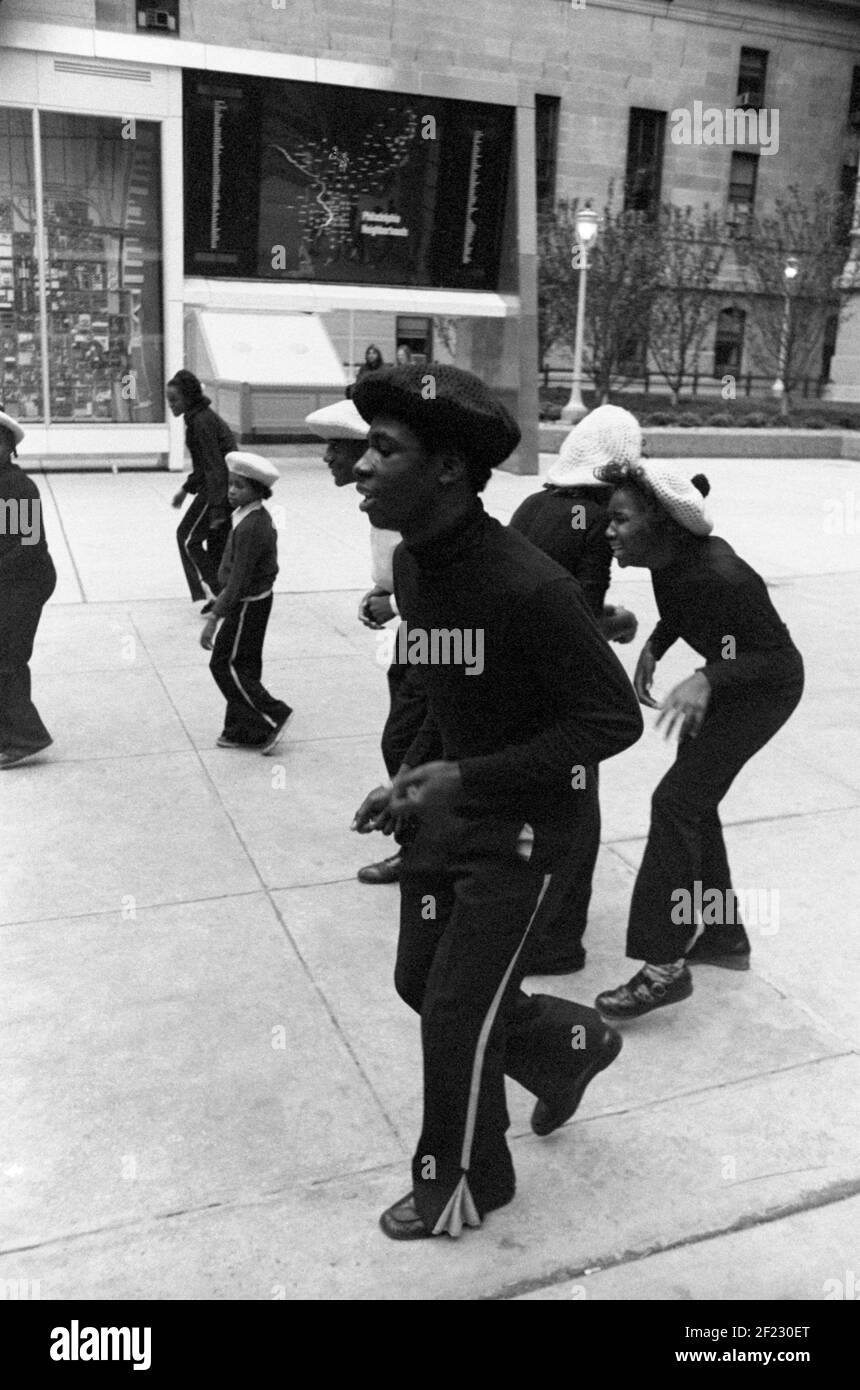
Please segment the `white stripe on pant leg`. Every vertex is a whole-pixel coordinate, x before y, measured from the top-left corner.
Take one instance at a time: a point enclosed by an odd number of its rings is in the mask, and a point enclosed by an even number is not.
[[[247,603],[254,600],[243,600],[241,612],[236,635],[230,656],[229,667],[233,681],[246,703],[257,713],[273,728],[277,728],[277,722],[258,708],[250,698],[239,680],[234,663],[241,636],[245,616],[247,609]]]
[[[460,1165],[463,1171],[456,1187],[433,1229],[434,1235],[447,1231],[452,1236],[459,1236],[464,1224],[478,1226],[481,1221],[468,1186],[467,1177],[473,1144],[483,1065],[489,1036],[512,973],[551,881],[552,875],[546,874],[538,898],[522,937],[499,985],[483,1022],[476,1047],[473,1065]]]
[[[187,559],[196,573],[201,588],[211,596],[212,592],[209,585],[205,580],[194,558],[189,551],[189,547],[192,539],[196,531],[209,510],[208,504],[206,504],[198,517],[195,521],[184,542],[184,548]]]

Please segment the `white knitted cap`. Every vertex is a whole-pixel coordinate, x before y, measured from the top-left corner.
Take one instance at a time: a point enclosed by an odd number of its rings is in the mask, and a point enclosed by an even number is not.
[[[571,429],[546,477],[547,482],[562,487],[603,485],[594,476],[593,468],[614,463],[631,465],[637,462],[641,454],[642,434],[640,424],[630,412],[620,407],[608,404],[593,410]]]
[[[641,460],[639,470],[660,504],[679,524],[694,535],[702,536],[710,534],[713,529],[713,522],[709,514],[704,497],[691,481],[673,469],[651,460]]]

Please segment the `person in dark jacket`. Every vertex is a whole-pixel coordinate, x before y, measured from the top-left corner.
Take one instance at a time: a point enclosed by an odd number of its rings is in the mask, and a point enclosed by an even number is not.
[[[375,527],[398,530],[404,538],[394,557],[394,589],[405,629],[400,656],[421,669],[428,700],[428,716],[393,783],[373,790],[357,810],[353,829],[393,831],[407,817],[415,821],[414,838],[402,848],[400,931],[394,984],[402,998],[420,1014],[424,1062],[424,1122],[412,1163],[412,1191],[381,1215],[381,1228],[391,1239],[408,1240],[460,1232],[512,1198],[516,1182],[506,1134],[505,1073],[537,1096],[531,1127],[543,1136],[571,1118],[588,1083],[617,1057],[622,1040],[594,1011],[552,996],[528,996],[521,990],[524,945],[555,863],[566,850],[574,818],[572,782],[580,771],[629,747],[641,734],[642,720],[629,680],[603,638],[573,578],[523,537],[486,515],[478,494],[519,441],[519,429],[492,393],[474,375],[446,365],[424,364],[371,373],[353,391],[354,404],[370,426],[368,450],[354,467],[362,507]]]
[[[659,462],[643,460],[630,466],[613,465],[598,471],[614,488],[607,536],[619,565],[650,568],[660,619],[640,654],[633,682],[642,704],[660,710],[657,725],[679,736],[677,758],[653,794],[649,835],[633,891],[628,923],[627,955],[646,963],[626,984],[597,996],[596,1005],[605,1017],[623,1020],[686,999],[694,990],[688,962],[747,969],[751,946],[739,914],[717,808],[737,775],[788,719],[801,698],[804,676],[802,659],[771,601],[764,580],[722,539],[711,535],[712,525],[704,500],[710,485],[701,474],[690,480]],[[680,638],[704,659],[704,665],[674,688],[659,707],[650,692],[657,661]],[[697,915],[701,915],[704,931],[694,942]]]
[[[227,748],[252,747],[267,755],[273,752],[293,711],[287,704],[271,696],[262,683],[262,651],[273,600],[273,586],[278,572],[276,531],[263,502],[271,496],[271,485],[279,479],[278,468],[260,455],[237,451],[227,454],[229,474],[228,497],[233,510],[229,538],[219,570],[220,589],[200,638],[202,647],[213,652],[209,670],[227,702],[224,727],[216,746]]]
[[[0,408],[0,769],[10,769],[31,760],[53,742],[32,700],[29,663],[42,610],[56,587],[56,573],[46,542],[40,494],[37,484],[15,463],[17,446],[24,439],[24,430],[17,421]]]
[[[611,463],[637,462],[641,454],[641,428],[632,413],[613,405],[602,405],[591,412],[570,431],[548,473],[544,488],[524,500],[512,517],[510,525],[559,563],[579,582],[589,607],[608,639],[629,643],[637,631],[635,617],[621,608],[607,607],[604,600],[609,586],[612,555],[606,533],[611,487],[595,478],[594,468]],[[591,899],[593,874],[599,850],[601,824],[597,767],[586,769],[576,798],[577,822],[564,863],[559,865],[534,921],[527,968],[533,974],[569,974],[584,968],[586,955],[582,944]]]
[[[236,450],[236,441],[230,428],[211,408],[210,398],[204,394],[198,378],[192,372],[182,369],[168,382],[166,394],[172,414],[185,416],[185,442],[191,456],[192,468],[189,477],[173,499],[173,507],[181,507],[190,494],[193,502],[183,517],[176,532],[182,562],[192,601],[207,600],[201,612],[211,613],[212,602],[219,591],[218,570],[229,533],[226,454]]]

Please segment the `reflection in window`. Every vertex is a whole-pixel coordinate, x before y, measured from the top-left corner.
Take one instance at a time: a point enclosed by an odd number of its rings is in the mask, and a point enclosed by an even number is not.
[[[0,355],[2,359],[2,382],[0,400],[8,413],[24,421],[43,419],[41,346],[39,314],[39,284],[36,251],[36,206],[33,155],[32,117],[30,112],[0,108]]]
[[[156,123],[55,113],[41,114],[50,384],[51,420],[82,422],[149,422],[163,420],[163,338],[161,300],[161,223],[158,127]]]

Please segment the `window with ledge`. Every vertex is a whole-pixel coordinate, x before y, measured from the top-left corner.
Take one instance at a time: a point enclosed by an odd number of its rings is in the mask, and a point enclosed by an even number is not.
[[[641,108],[630,108],[630,114],[625,182],[625,209],[649,213],[658,210],[660,202],[666,113],[658,110]]]
[[[765,106],[765,91],[768,51],[741,47],[738,76],[737,107],[756,110]]]
[[[714,347],[714,376],[719,377],[728,374],[739,375],[741,368],[746,313],[737,307],[726,307],[718,315]]]

